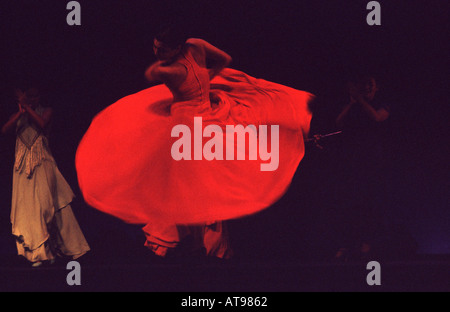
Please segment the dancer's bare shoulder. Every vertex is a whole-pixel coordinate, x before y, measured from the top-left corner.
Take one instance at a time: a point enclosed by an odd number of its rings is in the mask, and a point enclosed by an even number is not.
[[[206,41],[202,39],[198,38],[191,38],[186,41],[188,46],[191,50],[197,61],[197,57],[204,60],[209,59],[214,61],[227,62],[229,63],[231,61],[231,57],[227,53],[223,51]]]

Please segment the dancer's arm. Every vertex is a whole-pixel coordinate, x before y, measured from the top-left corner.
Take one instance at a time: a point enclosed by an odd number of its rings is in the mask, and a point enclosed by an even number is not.
[[[350,110],[356,102],[355,95],[359,93],[358,92],[356,87],[353,83],[349,82],[348,84],[347,82],[347,87],[349,95],[349,100],[348,104],[344,106],[344,107],[336,119],[336,124],[339,128],[343,128],[347,116]]]
[[[365,113],[373,120],[377,122],[381,122],[386,120],[389,116],[389,112],[384,108],[376,109],[365,100],[364,98],[357,90],[354,86],[350,85],[349,89],[350,97],[350,101],[342,110],[336,119],[336,123],[339,128],[342,128],[345,122],[346,116],[347,118],[348,113],[353,105],[360,105]]]
[[[377,122],[382,122],[386,120],[389,116],[389,112],[385,109],[384,108],[380,108],[377,110],[371,105],[366,101],[363,99],[359,99],[358,102],[369,117],[373,120]]]
[[[31,118],[41,129],[45,129],[46,125],[47,126],[51,119],[53,111],[51,108],[47,108],[43,113],[42,116],[41,116],[34,111],[31,107],[31,106],[25,103],[26,104],[21,104],[22,106]]]
[[[1,130],[2,134],[5,134],[11,130],[16,126],[17,122],[20,118],[25,112],[25,111],[20,105],[19,107],[19,111],[17,112],[13,115],[11,117],[3,126]]]
[[[148,81],[152,83],[157,82],[169,83],[174,81],[183,79],[187,73],[185,67],[177,63],[169,65],[165,65],[164,61],[157,61],[150,66],[145,72],[145,76]]]
[[[336,119],[336,125],[339,127],[337,128],[341,128],[344,126],[346,117],[347,117],[348,113],[355,102],[353,98],[351,98],[350,102],[345,106],[344,107]]]
[[[384,108],[375,109],[372,105],[370,105],[368,101],[366,101],[364,97],[355,89],[351,89],[351,97],[354,98],[356,103],[360,105],[365,113],[373,120],[377,122],[382,122],[386,120],[389,116],[389,112]]]
[[[230,55],[214,46],[202,39],[194,38],[190,38],[186,42],[200,48],[204,52],[205,58],[211,60],[213,63],[212,68],[209,69],[210,79],[217,75],[217,74],[231,63],[232,59]]]

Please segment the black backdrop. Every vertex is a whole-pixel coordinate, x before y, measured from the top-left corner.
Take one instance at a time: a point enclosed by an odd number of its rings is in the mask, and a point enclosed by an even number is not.
[[[450,253],[450,218],[448,210],[448,147],[446,136],[448,101],[444,91],[448,91],[448,1],[380,1],[382,26],[367,26],[367,1],[139,1],[112,0],[108,1],[81,0],[81,26],[66,25],[67,1],[58,0],[28,1],[2,1],[0,6],[1,74],[1,123],[16,109],[12,96],[14,88],[37,83],[44,93],[44,99],[56,110],[51,139],[52,149],[60,169],[78,196],[74,204],[75,212],[91,246],[106,254],[121,249],[142,248],[143,238],[138,227],[124,224],[85,205],[78,189],[74,161],[76,147],[96,113],[120,98],[148,87],[143,75],[145,68],[155,59],[152,55],[152,36],[158,25],[174,18],[183,21],[193,36],[203,38],[229,53],[233,58],[232,66],[251,75],[315,93],[322,99],[313,120],[312,132],[321,133],[332,130],[330,122],[335,115],[345,82],[354,72],[365,71],[373,72],[381,83],[383,95],[392,102],[388,190],[385,204],[388,208],[390,222],[405,236],[411,235],[418,244],[420,253]],[[282,200],[261,214],[231,222],[236,248],[248,257],[299,256],[313,252],[318,255],[327,252],[329,239],[326,232],[327,205],[334,201],[326,189],[330,187],[328,160],[331,156],[325,145],[325,152],[309,147],[290,189]],[[1,137],[1,180],[0,197],[2,253],[15,253],[10,235],[9,215],[14,138]]]

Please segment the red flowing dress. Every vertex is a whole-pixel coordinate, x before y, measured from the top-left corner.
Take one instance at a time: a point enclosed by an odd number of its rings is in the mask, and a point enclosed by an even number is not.
[[[210,81],[208,70],[198,65],[188,49],[179,62],[187,68],[187,77],[177,90],[171,90],[165,85],[157,85],[125,97],[103,110],[95,117],[80,143],[76,155],[76,167],[80,188],[85,200],[90,206],[130,223],[145,224],[161,221],[166,224],[203,224],[207,222],[237,218],[258,212],[272,205],[285,193],[304,154],[304,140],[309,130],[311,115],[307,103],[313,98],[312,94],[261,79],[257,79],[237,70],[226,68]],[[178,125],[187,125],[191,131],[192,139],[200,134],[194,132],[194,117],[202,117],[202,131],[209,125],[219,126],[225,135],[228,125],[254,125],[256,129],[265,124],[269,129],[276,124],[279,130],[279,162],[276,170],[262,171],[261,164],[270,162],[259,157],[255,160],[249,158],[250,145],[244,150],[235,143],[231,148],[244,158],[206,160],[203,154],[201,160],[195,160],[193,150],[191,159],[174,160],[171,147],[186,134],[172,137],[172,129]],[[204,135],[202,144],[206,145],[211,138]],[[224,139],[223,150],[231,147]],[[248,135],[260,136],[260,129]],[[268,148],[274,146],[268,134]],[[194,151],[194,142],[190,145]],[[186,145],[179,151],[185,151]]]

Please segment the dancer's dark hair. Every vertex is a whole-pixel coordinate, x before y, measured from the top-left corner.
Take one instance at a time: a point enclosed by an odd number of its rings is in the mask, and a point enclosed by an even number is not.
[[[182,45],[186,42],[187,38],[187,31],[182,27],[178,24],[174,23],[168,23],[170,24],[163,25],[156,34],[155,37],[157,40],[174,49]]]

